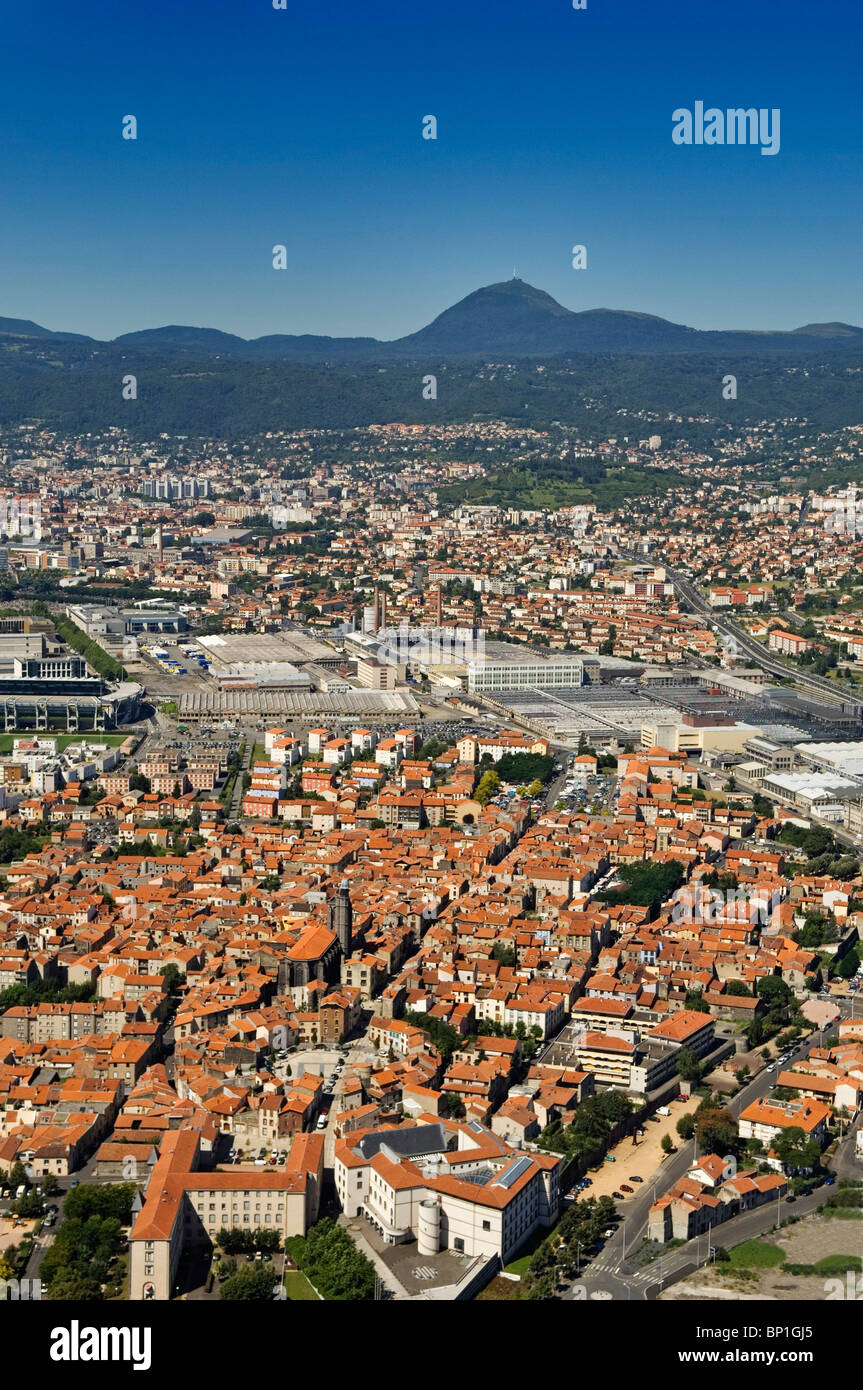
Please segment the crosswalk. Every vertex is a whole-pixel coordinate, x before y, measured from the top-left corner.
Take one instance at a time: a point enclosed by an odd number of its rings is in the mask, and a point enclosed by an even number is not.
[[[649,1266],[644,1269],[632,1272],[624,1272],[619,1260],[611,1259],[592,1261],[589,1270],[585,1270],[585,1277],[607,1274],[613,1275],[628,1284],[647,1285],[660,1282],[663,1273],[653,1266]]]

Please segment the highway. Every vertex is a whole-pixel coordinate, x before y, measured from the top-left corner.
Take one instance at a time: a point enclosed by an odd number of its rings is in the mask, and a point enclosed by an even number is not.
[[[788,664],[727,617],[721,616],[712,608],[703,595],[691,582],[669,567],[665,566],[668,577],[673,583],[680,597],[684,599],[694,611],[706,617],[717,630],[734,640],[739,650],[767,671],[781,678],[792,679],[795,683],[832,703],[839,704],[844,711],[863,716],[863,705],[853,697],[850,688],[847,694],[836,683]]]

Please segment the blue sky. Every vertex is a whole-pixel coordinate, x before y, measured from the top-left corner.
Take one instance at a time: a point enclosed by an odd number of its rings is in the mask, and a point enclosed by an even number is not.
[[[0,57],[0,313],[103,337],[172,322],[217,327],[249,337],[274,331],[394,336],[413,331],[474,288],[518,274],[573,308],[632,308],[700,327],[786,328],[833,318],[863,324],[860,230],[863,217],[863,117],[858,68],[863,21],[859,0],[588,0],[588,10],[574,12],[570,0],[288,0],[287,11],[274,11],[271,0],[44,0],[6,8]],[[677,147],[671,142],[672,111],[701,99],[709,105],[781,108],[782,147],[775,159],[748,147]],[[588,245],[588,270],[572,270],[570,247]],[[287,245],[289,270],[272,270],[271,247]],[[437,115],[439,140],[421,140],[421,119]],[[139,119],[138,141],[120,138],[125,114]]]

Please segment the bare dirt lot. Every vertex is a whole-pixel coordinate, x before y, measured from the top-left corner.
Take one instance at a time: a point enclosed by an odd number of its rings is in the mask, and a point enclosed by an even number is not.
[[[822,1273],[807,1275],[792,1275],[783,1271],[780,1262],[770,1267],[752,1264],[738,1268],[725,1264],[707,1266],[666,1290],[660,1297],[662,1301],[796,1301],[823,1301],[846,1296],[846,1275],[827,1270]],[[784,1263],[813,1265],[832,1256],[848,1255],[860,1258],[863,1253],[863,1220],[838,1218],[816,1213],[795,1224],[746,1244],[768,1255],[772,1246],[781,1253]]]
[[[629,1183],[629,1175],[635,1175],[652,1188],[655,1180],[658,1194],[664,1190],[662,1165],[666,1158],[661,1146],[663,1135],[668,1134],[677,1150],[685,1143],[676,1132],[676,1123],[683,1114],[696,1112],[701,1097],[693,1096],[686,1102],[671,1102],[669,1116],[658,1116],[655,1121],[647,1120],[643,1127],[644,1133],[634,1146],[631,1137],[626,1137],[610,1151],[615,1161],[611,1163],[604,1162],[588,1172],[592,1182],[584,1195],[600,1197],[621,1190],[621,1182],[644,1191],[642,1184]],[[634,1197],[634,1193],[623,1195],[626,1201]]]
[[[13,1227],[11,1219],[0,1217],[0,1255],[11,1245],[18,1245],[21,1240],[32,1233],[37,1223],[33,1220],[22,1220],[17,1227]]]

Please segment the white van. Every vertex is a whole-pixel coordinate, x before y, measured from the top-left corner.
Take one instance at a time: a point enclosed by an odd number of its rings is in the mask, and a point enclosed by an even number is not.
[[[319,1116],[316,1127],[318,1130],[325,1129],[327,1122],[327,1117],[325,1113]]]

